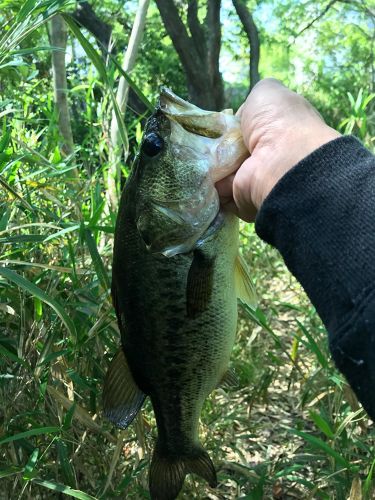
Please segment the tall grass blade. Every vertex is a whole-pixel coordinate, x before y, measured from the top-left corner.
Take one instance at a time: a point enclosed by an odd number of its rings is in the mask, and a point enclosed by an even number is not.
[[[11,193],[15,198],[19,200],[24,207],[31,211],[34,211],[34,209],[15,189],[10,186],[2,176],[0,176],[0,184],[3,188]]]
[[[119,72],[125,79],[129,84],[129,85],[133,90],[149,111],[153,112],[154,111],[154,107],[144,94],[128,74],[121,66],[115,58],[111,55],[110,54],[109,58]]]
[[[106,291],[110,289],[111,283],[110,285],[110,280],[107,273],[104,265],[100,255],[98,251],[96,243],[90,230],[86,228],[84,232],[85,240],[89,250],[99,281],[101,285]]]
[[[107,71],[102,58],[98,52],[83,34],[73,18],[68,14],[62,13],[63,18],[69,27],[96,68],[100,76],[105,83],[110,94],[113,107],[118,123],[121,138],[125,151],[128,151],[129,145],[126,129],[123,117],[119,109],[118,104],[111,85],[107,75]]]
[[[0,445],[15,441],[29,437],[45,434],[53,434],[61,431],[60,427],[55,427],[49,426],[51,427],[46,427],[34,428],[24,432],[19,433],[0,439]]]
[[[310,348],[310,350],[314,353],[322,368],[327,368],[328,364],[328,361],[326,357],[322,352],[314,338],[312,336],[301,322],[297,319],[296,318],[296,322],[306,337],[307,337],[308,343],[304,342],[306,346]],[[303,341],[302,338],[301,341]]]
[[[11,476],[17,474],[18,474],[24,470],[20,467],[12,466],[11,467],[7,467],[3,469],[0,469],[0,479]]]
[[[97,498],[90,495],[79,490],[74,489],[66,485],[49,480],[33,479],[32,482],[39,485],[54,491],[59,492],[72,497],[77,498],[81,500],[97,500]]]
[[[294,429],[290,429],[290,433],[291,432],[302,438],[314,447],[319,449],[325,453],[333,458],[337,463],[346,468],[350,470],[354,467],[341,455],[326,443],[322,440],[305,432],[299,431]]]
[[[68,450],[66,444],[62,440],[58,440],[56,444],[57,448],[57,453],[63,476],[64,481],[69,487],[76,488],[76,483],[75,476],[73,467],[69,459]]]
[[[311,418],[319,429],[329,438],[332,439],[336,436],[335,435],[329,423],[322,416],[315,412],[311,410],[309,414]]]
[[[69,333],[73,342],[75,342],[77,338],[77,332],[75,326],[73,322],[67,314],[62,306],[54,299],[53,299],[37,286],[33,283],[11,270],[4,267],[0,266],[0,275],[17,285],[27,292],[34,296],[38,298],[47,304],[53,309],[63,322]]]

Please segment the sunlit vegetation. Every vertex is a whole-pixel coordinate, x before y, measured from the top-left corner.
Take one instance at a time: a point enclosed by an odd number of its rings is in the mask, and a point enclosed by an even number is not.
[[[275,76],[307,96],[332,126],[357,136],[371,149],[374,141],[374,39],[375,7],[372,1],[325,2],[264,0],[243,2],[218,1],[196,2],[169,1],[139,2],[144,11],[145,25],[135,23],[138,2],[97,1],[78,3],[68,1],[3,0],[0,5],[0,299],[0,498],[14,499],[55,498],[149,498],[147,479],[149,460],[157,432],[150,403],[129,430],[117,431],[102,417],[101,390],[106,369],[119,344],[119,333],[110,297],[111,256],[118,195],[134,159],[151,103],[155,103],[160,83],[168,85],[183,97],[192,96],[204,107],[238,107],[258,77]],[[237,388],[215,390],[205,405],[201,427],[202,440],[218,468],[219,487],[214,490],[195,477],[188,477],[180,498],[243,499],[251,500],[300,498],[336,500],[373,498],[374,428],[343,378],[335,369],[328,352],[326,331],[303,291],[287,271],[278,253],[259,240],[251,225],[241,225],[241,249],[249,263],[261,303],[255,313],[240,307],[237,342],[231,360],[239,381]],[[260,53],[259,68],[249,67],[249,15],[257,31]],[[131,28],[140,35],[132,64],[120,69],[126,52],[130,58]],[[185,28],[177,33],[169,27],[170,3],[177,6],[175,14]],[[218,69],[203,74],[209,46],[212,64],[219,61],[223,79],[217,83]],[[123,107],[118,84],[121,75],[131,89]],[[187,51],[197,51],[199,58],[185,62]],[[203,96],[202,87],[213,90]],[[248,17],[238,16],[242,7]]]

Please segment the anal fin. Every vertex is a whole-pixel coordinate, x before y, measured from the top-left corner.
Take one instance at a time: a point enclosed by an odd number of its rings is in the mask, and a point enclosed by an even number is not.
[[[104,416],[118,427],[125,429],[129,426],[136,416],[143,404],[146,396],[137,386],[133,378],[124,353],[121,348],[113,359],[111,363],[104,382],[103,397]]]
[[[239,385],[239,381],[234,371],[234,370],[229,368],[225,373],[219,383],[218,386],[219,387],[227,388],[236,387]]]

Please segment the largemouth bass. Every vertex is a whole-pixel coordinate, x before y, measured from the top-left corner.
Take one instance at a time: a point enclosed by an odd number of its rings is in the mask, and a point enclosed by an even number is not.
[[[237,319],[237,296],[253,306],[254,295],[245,264],[238,254],[238,218],[220,210],[214,182],[237,167],[247,154],[241,138],[238,119],[228,113],[206,112],[180,99],[167,89],[162,89],[158,108],[147,123],[138,158],[127,181],[122,195],[115,234],[112,283],[112,295],[121,333],[122,347],[112,362],[106,378],[104,390],[104,410],[107,417],[119,427],[126,428],[135,417],[147,396],[151,398],[158,429],[158,436],[150,468],[149,479],[150,493],[153,500],[172,500],[176,498],[188,473],[196,473],[214,487],[217,483],[214,465],[199,441],[198,429],[201,410],[205,399],[221,383],[231,379],[228,364],[235,336]]]

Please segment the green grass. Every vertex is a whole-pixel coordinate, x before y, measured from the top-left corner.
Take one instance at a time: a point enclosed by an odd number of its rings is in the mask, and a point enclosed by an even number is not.
[[[3,205],[1,217],[10,207],[10,216],[1,237],[32,234],[42,236],[42,241],[11,240],[2,244],[0,259],[3,268],[0,272],[0,333],[1,399],[0,476],[8,498],[50,498],[60,492],[76,498],[148,498],[147,479],[148,464],[156,435],[155,423],[149,402],[137,424],[125,431],[117,431],[104,420],[101,409],[101,389],[106,367],[118,344],[118,332],[108,290],[111,261],[112,219],[103,208],[93,227],[90,222],[102,195],[94,203],[97,181],[87,184],[87,204],[80,210],[86,217],[78,223],[75,217],[76,207],[68,202],[71,192],[60,178],[62,209],[56,209],[53,202],[41,198],[38,190],[29,192],[28,200],[35,212],[28,211],[16,200]],[[210,498],[268,498],[279,488],[287,498],[293,494],[300,498],[346,499],[355,479],[360,478],[363,489],[371,499],[374,438],[367,419],[345,382],[335,370],[329,358],[325,331],[301,288],[289,275],[276,251],[261,243],[250,226],[242,225],[243,250],[253,271],[261,301],[260,308],[252,320],[241,306],[237,340],[231,361],[239,380],[239,387],[228,390],[218,389],[209,398],[203,411],[201,430],[203,441],[218,468],[219,488],[211,491],[203,481],[192,477],[187,479],[181,498],[201,498],[210,493]]]
[[[115,216],[108,207],[105,182],[108,156],[107,134],[113,95],[113,84],[88,37],[81,35],[70,25],[98,70],[85,66],[85,81],[72,75],[71,101],[80,111],[73,122],[75,136],[80,138],[74,163],[61,155],[49,79],[33,77],[27,51],[17,61],[17,70],[0,67],[10,93],[0,97],[0,390],[0,498],[23,499],[46,498],[148,498],[148,467],[157,432],[150,402],[146,403],[142,414],[127,431],[117,431],[102,416],[101,394],[104,374],[119,344],[119,334],[109,293]],[[261,302],[256,312],[240,307],[237,339],[231,362],[240,383],[237,388],[215,390],[207,401],[202,414],[201,437],[218,469],[219,486],[214,491],[196,477],[187,477],[181,499],[248,499],[289,498],[345,500],[360,488],[364,499],[373,499],[374,431],[354,395],[330,360],[325,329],[299,284],[288,273],[278,253],[260,241],[250,225],[241,224],[242,251],[252,271]],[[42,25],[41,12],[25,9],[34,2],[26,2],[19,21],[22,29],[10,31],[0,42],[0,65],[14,62],[19,55],[12,52],[21,40],[28,48],[27,30]],[[133,146],[140,135],[139,118],[128,116],[122,132],[124,143]],[[363,127],[366,105],[361,106],[359,119],[363,138],[369,135]],[[73,167],[80,171],[79,181],[70,175]],[[50,13],[56,8],[55,2],[46,2]],[[360,124],[352,109],[354,130]]]

